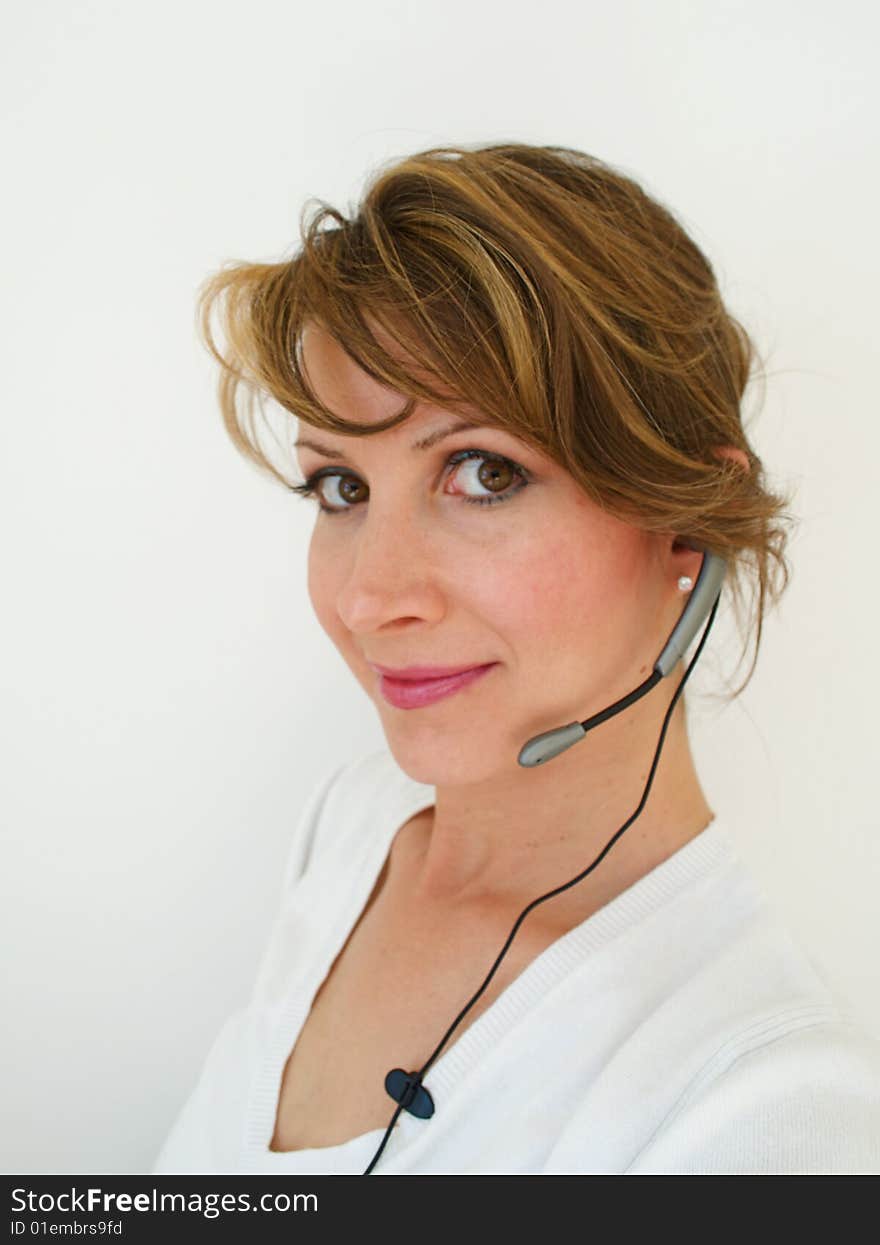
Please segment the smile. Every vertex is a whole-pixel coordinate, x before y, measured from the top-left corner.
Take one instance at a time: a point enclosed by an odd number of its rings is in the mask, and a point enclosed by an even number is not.
[[[490,664],[470,669],[455,675],[417,681],[396,679],[380,674],[378,678],[378,688],[387,702],[400,709],[413,709],[425,706],[452,695],[473,683],[494,667],[497,663]]]

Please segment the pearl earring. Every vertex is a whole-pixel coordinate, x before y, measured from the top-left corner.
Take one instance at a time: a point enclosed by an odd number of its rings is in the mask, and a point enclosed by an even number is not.
[[[693,579],[689,576],[682,575],[678,580],[678,588],[683,592],[689,591],[693,586]]]

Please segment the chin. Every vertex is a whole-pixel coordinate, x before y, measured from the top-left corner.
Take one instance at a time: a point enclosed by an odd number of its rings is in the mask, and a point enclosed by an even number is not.
[[[465,732],[464,736],[433,730],[418,731],[406,722],[390,727],[386,721],[383,725],[388,747],[401,769],[414,781],[431,786],[464,786],[502,777],[520,769],[517,762],[518,747],[505,737],[486,738],[486,733]]]

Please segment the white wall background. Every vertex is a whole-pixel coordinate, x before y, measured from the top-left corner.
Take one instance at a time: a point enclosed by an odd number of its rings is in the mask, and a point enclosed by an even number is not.
[[[759,670],[743,699],[722,713],[693,700],[697,765],[712,807],[735,823],[745,852],[814,959],[871,1030],[880,1034],[876,965],[880,836],[875,804],[877,398],[877,7],[868,0],[677,0],[391,3],[317,5],[280,0],[7,5],[2,40],[3,257],[0,500],[3,539],[0,714],[3,923],[0,1166],[7,1173],[146,1173],[224,1017],[246,1000],[273,913],[290,830],[317,768],[383,744],[377,715],[312,617],[304,584],[311,511],[263,479],[224,440],[214,399],[215,370],[194,336],[195,287],[226,259],[277,260],[294,245],[301,203],[316,195],[348,211],[375,164],[435,144],[509,140],[577,146],[626,169],[678,213],[715,264],[728,300],[771,358],[764,408],[751,425],[752,442],[777,482],[798,486],[794,578],[782,610],[768,623]],[[722,614],[692,688],[717,674]]]

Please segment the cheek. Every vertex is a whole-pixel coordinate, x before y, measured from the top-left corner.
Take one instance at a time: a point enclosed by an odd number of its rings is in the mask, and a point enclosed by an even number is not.
[[[460,582],[468,605],[474,614],[492,623],[501,633],[541,647],[571,631],[583,631],[597,615],[602,617],[608,612],[613,592],[609,577],[595,555],[590,553],[582,535],[572,531],[563,539],[549,540],[537,534],[523,542],[512,543],[499,557],[470,559]]]
[[[475,615],[490,621],[503,635],[541,642],[546,635],[558,628],[558,619],[566,614],[568,593],[564,583],[550,567],[546,558],[539,555],[502,558],[493,567],[478,566],[470,577],[466,599]]]
[[[632,595],[645,570],[637,541],[619,538],[615,530],[598,535],[595,523],[582,529],[568,525],[563,538],[536,537],[494,562],[488,571],[485,566],[471,569],[473,591],[469,598],[474,612],[488,621],[515,644],[520,653],[537,652],[543,664],[581,660],[599,647],[608,654],[627,650],[632,643],[630,624],[636,624],[641,612],[632,606]]]

